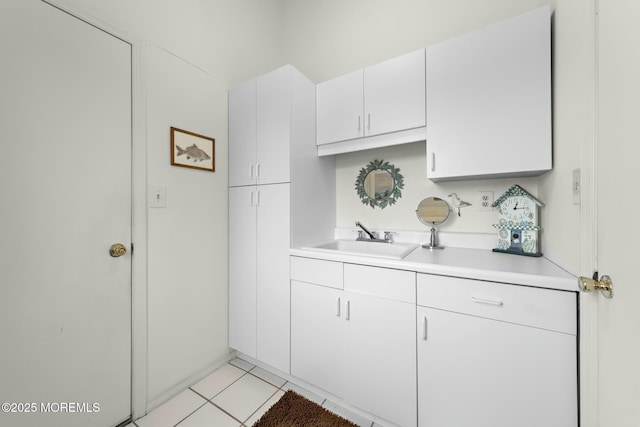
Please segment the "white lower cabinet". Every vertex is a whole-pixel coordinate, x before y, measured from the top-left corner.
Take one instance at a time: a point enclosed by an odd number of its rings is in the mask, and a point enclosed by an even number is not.
[[[576,298],[574,293],[499,284],[470,280],[418,274],[418,305],[437,305],[439,307],[418,307],[416,324],[418,335],[418,413],[419,427],[443,427],[483,426],[500,427],[574,427],[578,426],[577,381],[577,339],[575,334]],[[543,328],[537,321],[539,317],[545,317]]]
[[[298,260],[308,263],[308,259],[292,257],[291,306],[291,374],[300,378],[344,399],[348,403],[400,426],[415,426],[417,413],[416,378],[415,301],[409,302],[388,297],[397,294],[397,288],[415,289],[415,273],[344,264],[344,290],[336,287],[335,281],[322,283],[311,275],[301,277],[295,274]],[[370,277],[377,277],[371,287],[363,286],[369,284]],[[308,280],[316,283],[308,283],[294,279]],[[372,290],[371,294],[366,293],[367,288]]]
[[[291,374],[343,399],[347,403],[370,413],[396,426],[445,427],[578,427],[577,294],[571,292],[481,281],[293,256],[291,263]]]
[[[229,343],[230,347],[285,372],[289,372],[289,345],[290,341],[289,310],[289,260],[290,224],[289,217],[281,214],[289,211],[290,183],[229,188],[229,199],[230,214],[229,223],[229,252]]]

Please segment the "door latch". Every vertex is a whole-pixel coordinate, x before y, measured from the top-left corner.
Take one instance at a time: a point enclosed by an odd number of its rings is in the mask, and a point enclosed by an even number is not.
[[[579,287],[581,291],[585,292],[589,292],[600,291],[604,297],[609,298],[609,299],[613,297],[613,284],[611,279],[608,275],[604,275],[598,280],[598,272],[594,272],[593,277],[589,278],[583,276],[579,277]]]

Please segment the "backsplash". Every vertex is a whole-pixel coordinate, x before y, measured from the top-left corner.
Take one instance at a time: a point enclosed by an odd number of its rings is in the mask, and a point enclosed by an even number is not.
[[[340,228],[352,228],[357,219],[368,227],[376,229],[410,230],[423,231],[428,228],[417,219],[415,211],[421,199],[432,196],[439,197],[447,201],[451,208],[450,217],[438,229],[444,232],[479,233],[495,233],[493,225],[497,220],[497,211],[479,211],[478,191],[493,191],[495,199],[514,184],[518,184],[534,195],[537,195],[539,178],[516,178],[460,181],[435,183],[427,179],[426,150],[425,141],[409,144],[338,155],[336,157],[336,226]],[[395,204],[381,209],[363,205],[355,190],[355,183],[360,169],[375,159],[383,159],[395,165],[404,177],[404,187],[401,198]],[[460,209],[461,217],[453,206],[449,194],[456,193],[459,198],[473,205]]]

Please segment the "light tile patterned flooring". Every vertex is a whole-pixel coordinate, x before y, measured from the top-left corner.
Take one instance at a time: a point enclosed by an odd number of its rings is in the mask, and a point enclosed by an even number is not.
[[[311,400],[363,427],[379,427],[375,423],[349,411],[336,404],[241,359],[236,358],[172,399],[126,427],[211,427],[250,427],[289,389],[296,391]]]

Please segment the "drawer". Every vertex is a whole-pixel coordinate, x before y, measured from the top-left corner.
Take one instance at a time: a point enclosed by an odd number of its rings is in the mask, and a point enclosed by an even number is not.
[[[384,268],[350,264],[345,264],[344,269],[344,289],[350,291],[389,299],[404,302],[416,304],[416,273],[414,272]]]
[[[291,280],[293,280],[330,287],[339,289],[343,289],[343,263],[302,257],[290,257],[290,274]]]
[[[488,282],[451,277],[423,274],[417,274],[417,301],[418,305],[487,318],[577,335],[577,300],[576,293]]]

